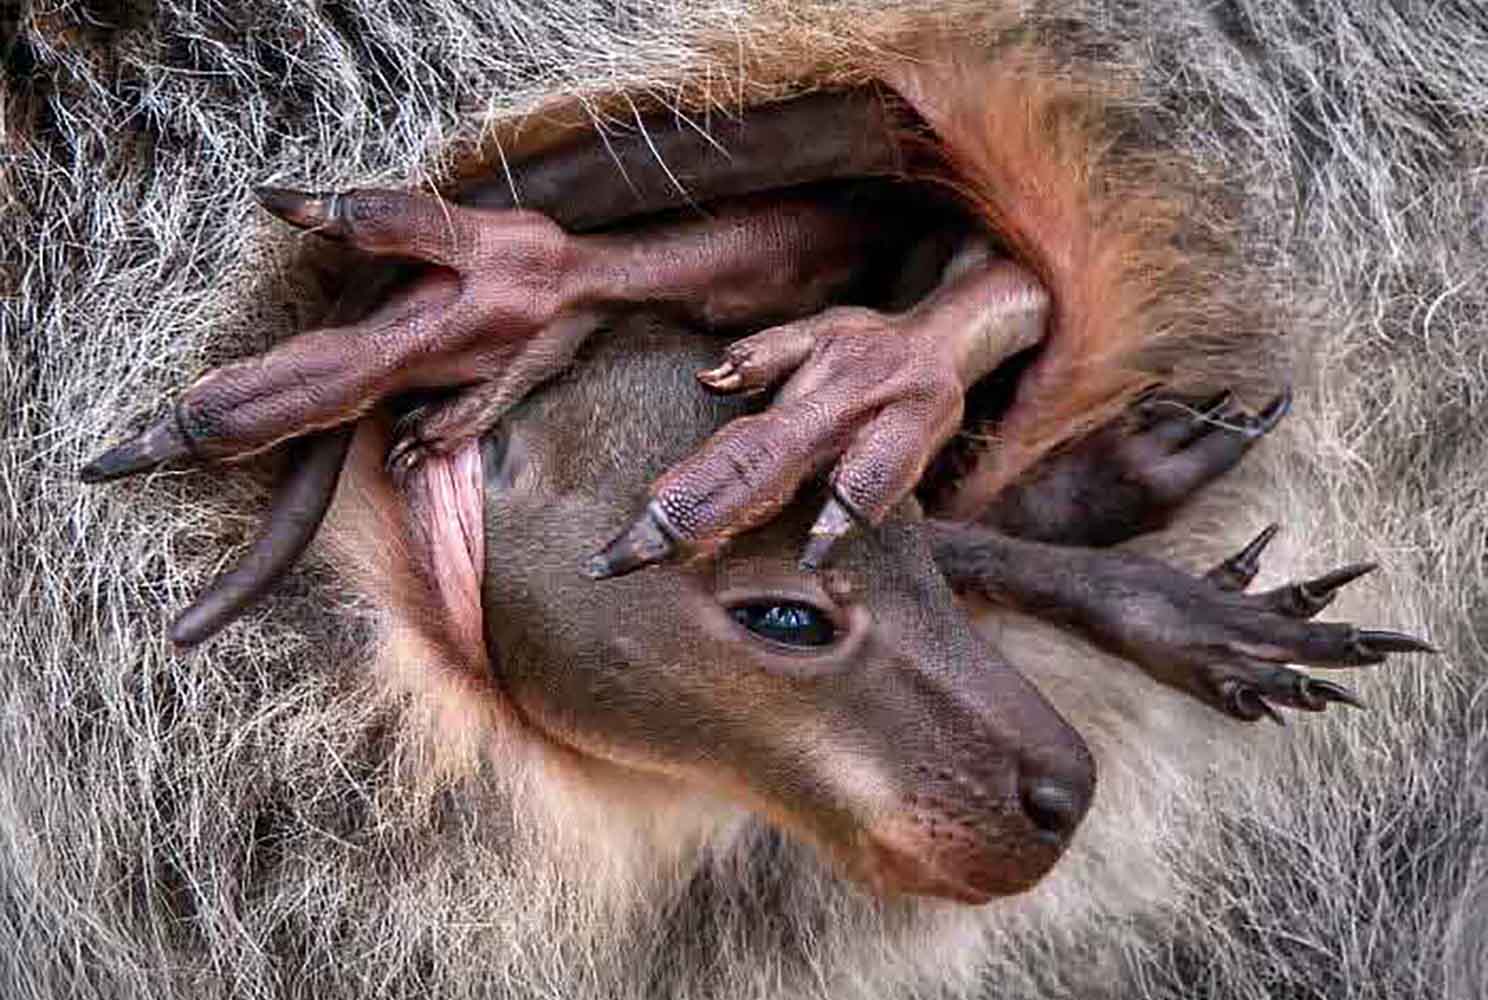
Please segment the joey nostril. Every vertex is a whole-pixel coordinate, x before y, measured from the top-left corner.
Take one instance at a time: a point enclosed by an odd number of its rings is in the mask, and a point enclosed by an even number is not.
[[[1042,830],[1063,838],[1073,831],[1084,814],[1084,804],[1072,788],[1045,777],[1040,777],[1023,783],[1021,794],[1024,809],[1034,824]]]
[[[1025,813],[1039,830],[1065,841],[1072,834],[1084,817],[1090,805],[1095,785],[1094,761],[1082,746],[1080,752],[1052,757],[1037,755],[1023,760],[1019,777],[1019,794]]]

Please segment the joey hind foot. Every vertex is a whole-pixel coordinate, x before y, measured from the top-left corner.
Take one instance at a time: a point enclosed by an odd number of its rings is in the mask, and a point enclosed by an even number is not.
[[[249,456],[284,440],[355,420],[383,398],[414,388],[460,384],[472,368],[495,367],[519,345],[552,322],[561,308],[554,275],[562,273],[567,237],[553,222],[529,212],[483,212],[445,203],[431,195],[385,190],[364,190],[325,195],[266,188],[257,192],[264,207],[289,223],[370,253],[413,258],[436,267],[364,320],[342,328],[309,331],[290,338],[259,357],[230,363],[207,373],[181,395],[171,413],[133,440],[109,451],[82,470],[84,480],[99,481],[141,472],[167,461],[203,462]]]
[[[1229,715],[1251,722],[1264,716],[1281,723],[1279,708],[1318,712],[1335,703],[1363,707],[1349,689],[1287,667],[1288,663],[1331,669],[1377,665],[1393,653],[1436,652],[1430,644],[1403,633],[1310,621],[1348,584],[1374,570],[1374,564],[1353,564],[1308,580],[1257,593],[1244,591],[1257,570],[1260,553],[1277,531],[1272,525],[1239,552],[1202,576],[1190,575],[1158,561],[1130,553],[1059,547],[1016,540],[976,526],[931,521],[929,525],[937,561],[955,588],[976,592],[1078,632],[1097,645],[1133,661],[1161,682],[1186,690]]]
[[[764,523],[787,505],[804,481],[829,466],[831,497],[818,518],[801,560],[810,569],[824,563],[834,542],[859,522],[875,525],[914,488],[930,459],[960,426],[966,387],[1042,337],[1047,314],[1047,295],[1027,270],[1000,259],[964,269],[909,311],[892,315],[862,308],[833,308],[803,320],[769,329],[731,344],[720,365],[697,376],[708,389],[721,393],[756,393],[781,385],[770,410],[734,420],[655,483],[648,512],[604,549],[589,568],[600,579],[628,573],[684,549],[709,551],[737,532]],[[652,537],[658,516],[666,526],[670,545],[639,544]]]
[[[1256,415],[1245,413],[1228,390],[1198,403],[1160,395],[1136,406],[1140,423],[1134,428],[1124,419],[1108,425],[1043,461],[1027,478],[1002,491],[982,521],[1018,538],[1064,545],[1108,546],[1165,526],[1174,514],[1201,490],[1233,468],[1258,440],[1274,429],[1289,410],[1292,396],[1288,388],[1273,398]]]
[[[1402,633],[1307,621],[1329,605],[1344,586],[1375,570],[1375,563],[1352,564],[1311,579],[1250,595],[1246,589],[1258,570],[1260,554],[1279,529],[1272,524],[1238,552],[1198,579],[1186,578],[1186,586],[1169,577],[1163,607],[1150,606],[1151,618],[1116,627],[1133,658],[1150,665],[1164,660],[1167,669],[1185,671],[1190,689],[1232,716],[1249,722],[1264,717],[1284,725],[1277,707],[1318,713],[1335,703],[1362,709],[1363,703],[1347,688],[1287,667],[1287,662],[1333,669],[1384,663],[1389,653],[1436,652],[1430,644]],[[1166,621],[1174,605],[1187,606],[1186,622],[1179,628]],[[1155,583],[1167,574],[1153,573]]]
[[[406,388],[458,378],[473,352],[500,353],[551,319],[552,268],[561,262],[565,236],[554,224],[532,213],[483,213],[443,204],[433,197],[394,191],[361,191],[321,196],[266,187],[255,192],[265,209],[296,226],[374,253],[414,258],[436,267],[365,318],[338,328],[301,333],[258,358],[228,364],[206,374],[185,391],[166,416],[132,440],[110,450],[80,471],[84,482],[99,482],[143,472],[168,462],[195,464],[247,456],[294,437],[309,441],[278,490],[261,535],[240,563],[218,578],[177,620],[170,636],[179,647],[201,643],[247,609],[292,567],[313,539],[333,495],[348,449],[350,432],[325,430],[357,418],[380,400]],[[497,266],[504,288],[478,274],[488,263]]]

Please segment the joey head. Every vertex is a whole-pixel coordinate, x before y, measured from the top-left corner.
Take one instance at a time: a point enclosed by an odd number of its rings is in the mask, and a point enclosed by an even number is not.
[[[1094,762],[1081,737],[975,631],[933,562],[914,501],[904,502],[878,527],[845,538],[826,572],[800,569],[800,550],[824,496],[806,490],[779,519],[741,536],[717,559],[670,563],[622,579],[594,582],[583,572],[590,553],[647,495],[648,484],[730,419],[762,403],[708,394],[693,376],[717,355],[717,344],[636,313],[595,338],[577,367],[514,409],[483,442],[485,542],[483,612],[492,668],[525,722],[548,739],[583,755],[680,779],[726,794],[819,846],[854,877],[883,892],[921,893],[976,903],[1029,888],[1058,860],[1087,809],[1095,784]]]

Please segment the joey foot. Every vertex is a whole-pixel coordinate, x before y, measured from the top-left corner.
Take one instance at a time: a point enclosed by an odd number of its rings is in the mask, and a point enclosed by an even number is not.
[[[559,279],[568,266],[568,237],[546,217],[530,212],[483,212],[444,203],[428,195],[371,189],[324,196],[264,187],[254,192],[266,209],[293,225],[372,253],[413,258],[437,266],[403,293],[362,321],[343,328],[311,331],[293,337],[259,357],[227,364],[204,375],[181,395],[170,414],[134,439],[105,453],[82,470],[84,481],[97,482],[139,473],[167,461],[199,462],[245,457],[287,439],[357,419],[383,398],[413,389],[457,384],[472,377],[472,368],[502,366],[522,343],[538,335],[564,311]]]
[[[971,247],[952,265],[942,285],[909,311],[891,315],[864,308],[837,307],[800,321],[769,329],[731,344],[721,365],[697,376],[704,386],[718,393],[759,393],[783,382],[769,411],[732,420],[693,455],[666,472],[653,486],[652,498],[642,516],[592,560],[587,570],[593,578],[615,577],[669,557],[683,546],[706,553],[735,532],[767,521],[789,503],[802,483],[841,455],[828,478],[832,495],[813,526],[801,563],[815,569],[856,520],[875,525],[914,488],[930,459],[960,426],[966,387],[1042,337],[1048,313],[1048,296],[1029,272],[1008,260],[990,260]]]
[[[1075,546],[1110,546],[1164,526],[1196,493],[1234,467],[1258,440],[1274,429],[1290,409],[1292,396],[1288,387],[1252,416],[1239,407],[1228,390],[1198,403],[1159,395],[1136,406],[1141,422],[1134,428],[1121,419],[1097,430],[1070,447],[1047,458],[1024,479],[1002,491],[981,521],[1019,539]]]
[[[1308,581],[1253,594],[1244,591],[1257,571],[1260,555],[1277,530],[1273,524],[1239,552],[1201,576],[1190,575],[1155,560],[1129,553],[1058,547],[1012,539],[980,526],[943,521],[928,522],[935,559],[954,588],[984,596],[1082,634],[1094,644],[1136,663],[1159,681],[1191,693],[1229,715],[1249,722],[1264,717],[1283,722],[1277,707],[1315,712],[1335,703],[1363,707],[1349,689],[1286,667],[1286,663],[1338,669],[1379,664],[1391,653],[1435,651],[1428,643],[1398,632],[1308,621],[1331,602],[1341,587],[1376,569],[1374,564],[1353,564]]]
[[[265,208],[294,225],[372,253],[412,258],[435,266],[364,321],[343,328],[303,332],[254,359],[231,363],[206,374],[183,394],[171,415],[83,468],[84,481],[96,482],[133,474],[172,460],[199,462],[248,456],[289,438],[355,420],[383,399],[417,389],[463,388],[483,399],[442,420],[443,430],[431,437],[474,436],[486,429],[506,402],[566,365],[577,345],[607,310],[644,303],[671,309],[698,326],[748,326],[812,313],[856,278],[864,260],[890,235],[893,220],[864,219],[847,206],[808,198],[745,199],[719,208],[713,216],[619,235],[571,236],[536,212],[475,210],[416,193],[372,190],[323,195],[262,188],[256,193]]]

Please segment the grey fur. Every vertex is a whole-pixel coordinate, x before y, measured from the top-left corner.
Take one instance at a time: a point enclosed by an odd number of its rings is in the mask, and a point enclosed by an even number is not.
[[[798,848],[719,804],[655,807],[692,838],[667,854],[642,824],[597,846],[578,835],[618,823],[570,815],[576,843],[554,845],[542,805],[496,761],[452,786],[424,789],[400,725],[406,706],[372,697],[364,666],[381,625],[376,609],[332,583],[330,546],[259,612],[189,659],[167,651],[164,622],[252,532],[263,477],[167,474],[101,491],[75,483],[80,464],[205,365],[249,352],[313,319],[317,291],[292,263],[294,243],[252,211],[248,184],[284,180],[319,189],[438,176],[447,143],[552,94],[644,89],[666,98],[685,79],[711,79],[722,114],[754,54],[794,29],[826,46],[830,25],[872,22],[881,5],[831,4],[819,21],[772,6],[501,2],[474,16],[447,0],[226,7],[162,0],[154,4],[36,4],[6,44],[0,175],[0,382],[8,411],[0,462],[5,620],[0,643],[0,992],[7,996],[824,996],[1476,997],[1488,992],[1488,676],[1482,644],[1488,435],[1479,416],[1488,382],[1488,20],[1475,3],[1150,3],[1061,12],[1141,70],[1167,143],[1194,156],[1236,195],[1235,269],[1282,305],[1299,407],[1247,470],[1147,547],[1199,567],[1232,550],[1272,518],[1285,523],[1262,577],[1280,580],[1361,558],[1385,568],[1331,611],[1429,636],[1446,655],[1405,661],[1358,683],[1370,713],[1301,721],[1285,734],[1233,725],[1048,631],[992,614],[987,626],[1089,738],[1102,762],[1101,800],[1071,858],[1031,897],[985,910],[870,904]],[[740,61],[713,63],[695,37],[736,37]],[[603,899],[590,892],[596,864],[614,876]]]

